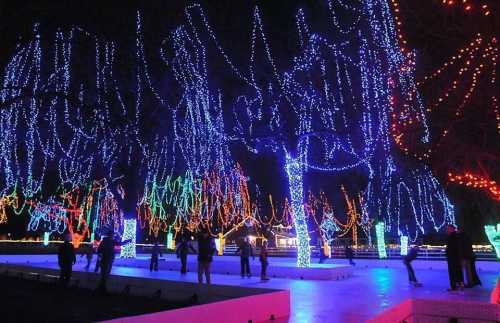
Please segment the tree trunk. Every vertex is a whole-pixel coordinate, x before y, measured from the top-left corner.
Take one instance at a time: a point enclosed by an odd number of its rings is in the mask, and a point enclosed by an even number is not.
[[[286,170],[288,178],[290,195],[297,241],[297,267],[309,267],[311,254],[310,255],[309,237],[304,208],[303,182],[302,175],[303,175],[300,160],[297,158],[292,158],[289,154],[286,157]]]

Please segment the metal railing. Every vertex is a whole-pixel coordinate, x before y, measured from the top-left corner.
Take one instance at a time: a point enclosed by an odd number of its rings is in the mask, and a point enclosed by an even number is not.
[[[446,259],[445,252],[445,246],[421,246],[418,255],[418,259],[433,260],[442,260]],[[491,246],[486,246],[478,245],[473,247],[477,260],[498,261],[498,259],[495,252]],[[352,248],[355,258],[368,259],[378,259],[378,251],[376,247],[354,247]],[[294,257],[297,255],[297,251],[295,247],[287,248],[268,247],[269,256],[282,257]],[[401,257],[399,246],[391,246],[386,249],[388,259],[400,259]],[[332,247],[332,258],[345,258],[345,251],[343,247]],[[237,248],[237,246],[233,244],[225,245],[224,255],[234,255]],[[311,255],[318,258],[323,250],[316,246],[311,246]],[[258,248],[256,252],[258,254]]]

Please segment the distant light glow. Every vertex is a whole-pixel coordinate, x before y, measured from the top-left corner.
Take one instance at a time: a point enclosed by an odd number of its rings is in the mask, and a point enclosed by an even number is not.
[[[400,239],[400,254],[403,255],[407,255],[408,251],[408,236],[401,236]]]
[[[132,241],[126,244],[121,247],[120,258],[136,258],[136,232],[137,224],[136,219],[124,219],[124,232],[122,237],[122,241],[125,241],[131,239]]]
[[[48,232],[44,232],[44,237],[43,244],[44,246],[48,246],[49,242],[50,233]]]
[[[385,225],[382,221],[375,225],[376,230],[377,244],[378,254],[380,259],[385,258],[387,258],[387,254],[386,249],[384,234],[385,234]]]

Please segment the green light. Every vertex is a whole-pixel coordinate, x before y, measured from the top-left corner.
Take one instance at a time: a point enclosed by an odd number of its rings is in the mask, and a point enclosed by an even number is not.
[[[495,230],[495,226],[491,225],[487,225],[483,228],[485,228],[485,232],[491,244],[494,248],[496,252],[497,258],[500,258],[500,223],[498,223],[496,228]]]

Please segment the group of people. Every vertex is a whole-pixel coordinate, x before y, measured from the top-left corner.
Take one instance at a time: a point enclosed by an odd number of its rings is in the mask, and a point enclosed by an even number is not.
[[[476,270],[475,263],[476,257],[474,253],[471,240],[467,234],[461,230],[456,229],[454,225],[448,225],[447,230],[446,249],[445,251],[448,269],[450,284],[448,291],[462,290],[464,288],[470,288],[482,284]],[[419,249],[416,245],[410,248],[407,254],[403,258],[403,262],[407,269],[410,283],[418,287],[423,286],[418,281],[412,267],[411,262],[417,258]]]
[[[187,270],[187,259],[190,249],[193,253],[197,253],[198,267],[198,282],[203,284],[203,276],[207,284],[211,284],[211,265],[213,257],[217,250],[214,239],[210,234],[208,230],[202,230],[197,237],[198,248],[197,252],[192,246],[186,236],[182,236],[176,248],[176,255],[181,261],[181,274],[186,274]],[[115,257],[115,247],[129,243],[129,240],[121,241],[111,234],[102,236],[97,251],[98,256],[94,272],[100,271],[100,279],[97,291],[101,293],[107,293],[107,283],[113,264]],[[71,237],[68,233],[58,251],[58,261],[60,268],[60,281],[62,285],[67,285],[71,279],[72,271],[72,267],[76,262],[76,256],[74,247],[71,241]],[[241,259],[241,273],[242,277],[251,276],[250,270],[249,257],[254,257],[253,250],[248,238],[245,238],[237,251],[240,255]],[[269,280],[267,273],[268,262],[267,241],[263,241],[259,256],[261,264],[261,279],[265,281]],[[158,271],[158,260],[162,255],[160,246],[156,241],[152,248],[150,264],[150,271]],[[93,259],[94,247],[91,245],[84,247],[82,256],[86,256],[87,262],[84,270],[88,271]]]
[[[115,247],[129,243],[132,240],[121,241],[111,233],[106,234],[108,235],[103,235],[97,249],[98,257],[94,271],[97,272],[100,270],[100,279],[97,291],[103,293],[107,293],[107,281],[111,272],[111,271],[115,257]],[[65,286],[69,283],[72,275],[72,267],[76,262],[76,256],[75,249],[71,241],[71,234],[66,235],[63,243],[58,250],[58,262],[60,269],[60,275],[59,279],[62,285]],[[93,246],[90,245],[84,248],[84,254],[87,258],[87,263],[85,268],[88,272],[93,258],[94,250]]]
[[[457,230],[455,227],[450,225],[447,228],[446,255],[450,282],[450,291],[461,289],[465,287],[469,288],[482,284],[478,276],[475,265],[476,256],[474,254],[471,240],[467,234],[461,230]]]
[[[211,274],[211,264],[213,260],[213,257],[217,250],[214,239],[210,234],[208,230],[202,230],[198,236],[197,240],[198,246],[197,258],[198,262],[198,282],[203,284],[203,276],[207,284],[211,284],[210,272]],[[235,252],[240,254],[241,274],[242,277],[251,277],[250,264],[249,258],[254,257],[253,248],[247,236]],[[196,251],[190,244],[188,239],[184,236],[183,236],[177,246],[176,251],[177,257],[181,259],[181,274],[185,274],[187,271],[187,255],[191,249],[195,254]],[[261,280],[264,281],[270,280],[267,276],[268,258],[267,241],[264,241],[260,250],[261,274]]]
[[[250,256],[255,259],[253,252],[253,248],[248,237],[245,237],[243,241],[237,249],[235,253],[240,254],[241,277],[251,277],[250,264]],[[266,281],[270,279],[267,277],[268,257],[268,250],[267,248],[268,244],[267,240],[263,240],[259,256],[259,260],[261,264],[261,281]]]

